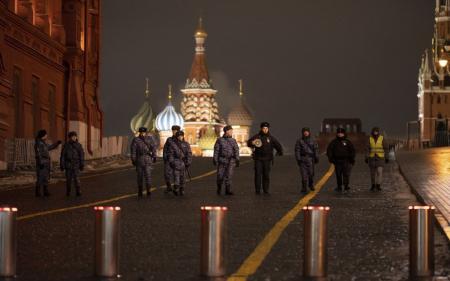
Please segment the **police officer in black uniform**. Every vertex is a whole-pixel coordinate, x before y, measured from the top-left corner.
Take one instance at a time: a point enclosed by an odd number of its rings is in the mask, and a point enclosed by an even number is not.
[[[333,163],[335,166],[335,171],[337,179],[337,187],[335,190],[339,192],[342,191],[342,186],[343,184],[346,191],[350,189],[349,185],[352,166],[355,164],[355,157],[356,155],[354,147],[351,141],[347,138],[345,128],[338,128],[336,137],[329,145],[327,149],[327,155],[330,163]]]
[[[36,136],[34,148],[35,152],[36,166],[36,186],[35,193],[36,197],[41,196],[41,189],[43,189],[44,196],[50,196],[48,189],[51,167],[51,160],[50,156],[49,151],[56,149],[62,142],[59,140],[55,143],[49,145],[46,141],[48,136],[46,130],[43,129],[38,131]]]
[[[84,151],[81,144],[78,142],[77,133],[73,131],[68,133],[68,141],[64,145],[61,151],[60,160],[60,167],[61,171],[65,170],[66,182],[66,196],[70,196],[71,190],[72,180],[75,184],[76,192],[76,196],[81,196],[80,183],[79,177],[80,173],[84,168]]]
[[[248,147],[253,148],[253,155],[255,174],[255,190],[256,194],[260,194],[261,186],[262,186],[264,194],[269,194],[270,174],[270,170],[273,163],[274,156],[273,155],[273,150],[276,150],[276,154],[280,156],[283,155],[283,149],[281,145],[276,138],[272,136],[269,132],[270,123],[266,122],[262,122],[260,127],[261,129],[259,133],[255,135],[247,141]]]

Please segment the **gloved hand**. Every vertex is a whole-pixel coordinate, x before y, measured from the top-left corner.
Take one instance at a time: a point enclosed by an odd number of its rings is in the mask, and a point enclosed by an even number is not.
[[[389,158],[385,158],[385,162],[386,164],[389,163]]]
[[[318,164],[319,162],[319,158],[315,158],[314,161],[315,164]]]
[[[82,171],[84,170],[84,165],[80,165],[79,170]]]
[[[237,167],[241,166],[240,165],[240,160],[236,160],[235,165]]]
[[[368,164],[369,162],[369,160],[366,156],[365,161],[365,163]]]

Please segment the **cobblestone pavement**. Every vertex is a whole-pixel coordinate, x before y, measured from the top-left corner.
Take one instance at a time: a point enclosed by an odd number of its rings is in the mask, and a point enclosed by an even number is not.
[[[195,159],[191,172],[193,176],[205,175],[189,183],[185,197],[179,198],[164,194],[161,189],[156,190],[150,199],[139,200],[134,196],[110,203],[122,207],[121,246],[121,280],[202,280],[199,276],[199,257],[200,207],[204,205],[223,205],[229,208],[227,257],[229,274],[235,272],[279,219],[302,198],[299,191],[299,173],[292,156],[276,158],[272,173],[271,196],[255,196],[253,186],[253,168],[251,163],[244,163],[236,170],[234,182],[235,196],[229,197],[215,195],[215,177],[213,173],[205,174],[213,170],[210,159]],[[329,225],[329,272],[332,280],[407,280],[408,259],[408,205],[417,203],[394,163],[387,167],[385,188],[384,192],[374,193],[368,191],[368,169],[359,159],[352,178],[352,189],[349,193],[335,194],[333,177],[312,203],[331,206]],[[21,216],[32,215],[38,212],[60,209],[60,212],[45,214],[19,220],[18,253],[18,279],[27,281],[98,280],[92,276],[93,271],[94,219],[92,206],[86,204],[136,192],[135,173],[129,170],[83,179],[82,198],[65,198],[63,182],[51,186],[52,197],[48,198],[34,198],[32,188],[0,192],[0,204],[9,204],[17,206]],[[301,213],[287,228],[254,275],[247,280],[299,280],[302,268],[302,233],[303,217]],[[439,275],[448,275],[450,260],[448,248],[442,235],[436,231],[436,270]],[[155,186],[163,185],[162,166],[158,165],[154,168]],[[330,166],[322,158],[317,170],[317,178],[321,177]]]
[[[402,173],[417,195],[427,204],[435,206],[439,213],[437,217],[449,240],[450,240],[450,148],[440,148],[430,149],[413,152],[404,152],[398,153],[397,158]]]
[[[370,176],[368,168],[360,157],[352,172],[350,193],[335,193],[335,179],[331,178],[311,204],[316,205],[330,206],[329,227],[329,274],[330,280],[340,280],[344,281],[353,280],[363,281],[368,280],[408,280],[408,256],[409,252],[408,215],[408,206],[418,203],[399,171],[396,163],[389,164],[385,167],[383,192],[370,192]],[[288,228],[254,277],[248,280],[299,280],[302,272],[303,238],[303,218],[301,214]],[[436,275],[441,276],[450,276],[450,259],[449,248],[445,237],[435,228],[436,240]]]

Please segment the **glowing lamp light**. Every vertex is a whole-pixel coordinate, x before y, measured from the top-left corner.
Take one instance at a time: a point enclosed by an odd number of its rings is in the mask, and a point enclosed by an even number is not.
[[[13,207],[1,207],[0,210],[0,212],[17,212],[18,210],[17,208]]]
[[[448,60],[446,59],[440,58],[442,59],[438,59],[440,60],[438,61],[441,68],[445,68],[447,65],[448,64]]]
[[[328,206],[307,206],[303,207],[303,210],[322,210],[329,211],[330,209],[330,207]]]
[[[421,210],[419,209],[428,210],[433,210],[436,208],[433,206],[409,206],[409,210]]]
[[[109,206],[106,207],[102,206],[96,206],[95,205],[94,210],[98,211],[109,210],[113,210],[117,211],[121,210],[121,208],[116,206],[117,207]]]
[[[217,206],[203,206],[202,205],[201,210],[208,210],[206,211],[213,210],[218,210],[227,211],[228,209],[227,207]]]

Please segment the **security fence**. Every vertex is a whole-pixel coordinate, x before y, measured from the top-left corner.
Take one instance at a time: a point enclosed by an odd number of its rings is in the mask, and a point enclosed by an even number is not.
[[[34,146],[35,140],[33,139],[14,138],[14,139],[5,139],[5,162],[6,160],[8,170],[25,169],[29,169],[35,167],[35,159]],[[85,159],[87,160],[103,158],[121,155],[127,155],[129,150],[129,145],[128,136],[113,136],[109,137],[104,137],[101,144],[98,142],[91,142],[91,146],[93,149],[92,153],[88,153],[86,142],[81,142],[85,151]],[[50,155],[52,162],[57,163],[59,162],[60,153],[62,146],[57,149],[50,151]],[[53,143],[50,139],[47,143]]]

